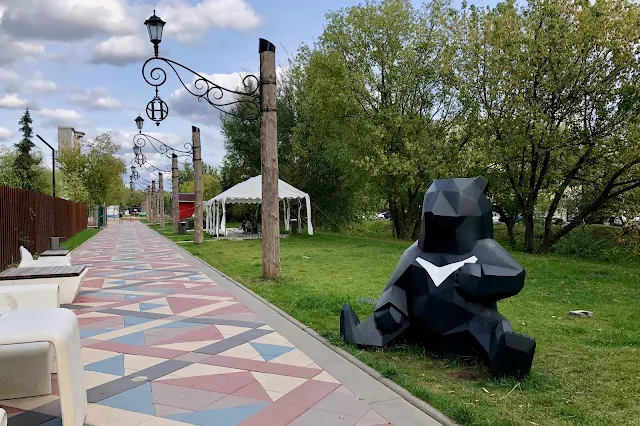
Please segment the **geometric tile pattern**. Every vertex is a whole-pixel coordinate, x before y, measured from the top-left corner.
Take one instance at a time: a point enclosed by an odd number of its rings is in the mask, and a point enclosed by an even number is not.
[[[85,424],[97,426],[178,426],[183,425],[240,426],[366,426],[389,425],[387,421],[320,367],[230,294],[223,290],[179,253],[174,246],[144,225],[137,222],[112,223],[72,256],[72,264],[87,264],[89,269],[78,297],[67,307],[76,313],[81,330],[82,352],[89,405]],[[0,402],[0,407],[8,412],[10,426],[61,425],[56,376],[52,374],[53,394]]]

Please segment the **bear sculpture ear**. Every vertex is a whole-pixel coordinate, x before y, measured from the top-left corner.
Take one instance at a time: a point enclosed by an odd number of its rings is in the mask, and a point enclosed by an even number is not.
[[[486,194],[488,187],[488,181],[484,178],[485,177],[479,176],[475,178],[474,181],[479,188]]]

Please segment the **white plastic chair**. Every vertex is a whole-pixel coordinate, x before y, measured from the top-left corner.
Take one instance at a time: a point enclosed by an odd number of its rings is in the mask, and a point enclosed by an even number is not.
[[[55,353],[47,342],[37,342],[18,345],[0,346],[0,396],[0,400],[31,397],[51,394],[51,374],[57,371]],[[30,311],[36,316],[39,309],[59,308],[59,287],[55,284],[37,284],[25,286],[0,286],[0,314],[18,311]]]
[[[71,266],[71,258],[67,256],[60,256],[42,257],[37,259],[33,259],[33,257],[29,251],[21,245],[20,247],[21,261],[19,265],[20,268],[29,267],[41,267],[64,266]]]
[[[17,311],[6,314],[0,316],[0,345],[17,345],[26,343],[47,342],[52,343],[55,349],[58,368],[57,375],[63,426],[83,426],[86,414],[87,406],[86,384],[84,380],[83,364],[78,323],[76,316],[70,309],[44,309],[36,311]]]

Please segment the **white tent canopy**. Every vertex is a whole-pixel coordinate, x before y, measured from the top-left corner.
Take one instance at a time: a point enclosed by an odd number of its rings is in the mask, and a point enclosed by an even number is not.
[[[262,198],[262,180],[260,174],[238,184],[209,200],[205,203],[207,211],[206,228],[207,232],[218,236],[220,232],[224,235],[226,234],[226,204],[261,204]],[[278,182],[278,197],[283,202],[285,215],[284,219],[285,225],[285,229],[290,230],[291,211],[290,200],[306,200],[308,234],[313,236],[313,229],[311,221],[311,207],[310,198],[308,194],[279,179]],[[299,231],[301,231],[302,224],[300,219],[301,203],[298,203],[298,220],[297,220]]]

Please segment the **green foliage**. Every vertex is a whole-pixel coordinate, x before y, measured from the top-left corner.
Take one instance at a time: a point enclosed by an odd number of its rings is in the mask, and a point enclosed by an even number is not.
[[[31,140],[33,136],[32,120],[28,106],[19,122],[22,139],[15,146],[17,153],[13,162],[14,176],[15,182],[17,187],[28,190],[35,191],[39,191],[36,180],[39,174],[38,166],[40,165],[40,159],[32,154],[32,150],[35,146]]]
[[[638,6],[627,0],[601,0],[592,2],[532,1],[522,5],[509,0],[490,10],[466,8],[455,14],[451,35],[459,47],[454,70],[463,103],[468,113],[466,122],[474,152],[483,152],[487,162],[484,166],[495,169],[502,200],[516,206],[525,218],[525,249],[548,251],[554,242],[581,224],[583,220],[640,185],[640,152],[637,111],[640,104],[640,70],[635,49],[640,39],[640,15]],[[575,214],[569,226],[554,230],[551,221],[563,198],[570,196]],[[549,200],[545,209],[544,236],[539,246],[534,244],[535,212],[543,198]]]
[[[74,201],[89,203],[91,205],[126,205],[130,194],[129,189],[125,187],[122,181],[122,174],[126,172],[124,161],[115,155],[120,147],[114,143],[110,132],[106,132],[89,141],[85,142],[82,147],[74,147],[61,150],[58,156],[59,165],[64,174],[63,188],[65,196]]]
[[[222,185],[220,176],[216,168],[203,162],[203,173],[202,177],[203,191],[203,198],[205,201],[210,199],[222,192]],[[180,183],[179,191],[183,193],[193,193],[195,190],[195,183],[193,179]],[[188,175],[193,176],[192,169],[189,168],[185,175],[185,179]],[[188,165],[184,168],[187,169]]]

